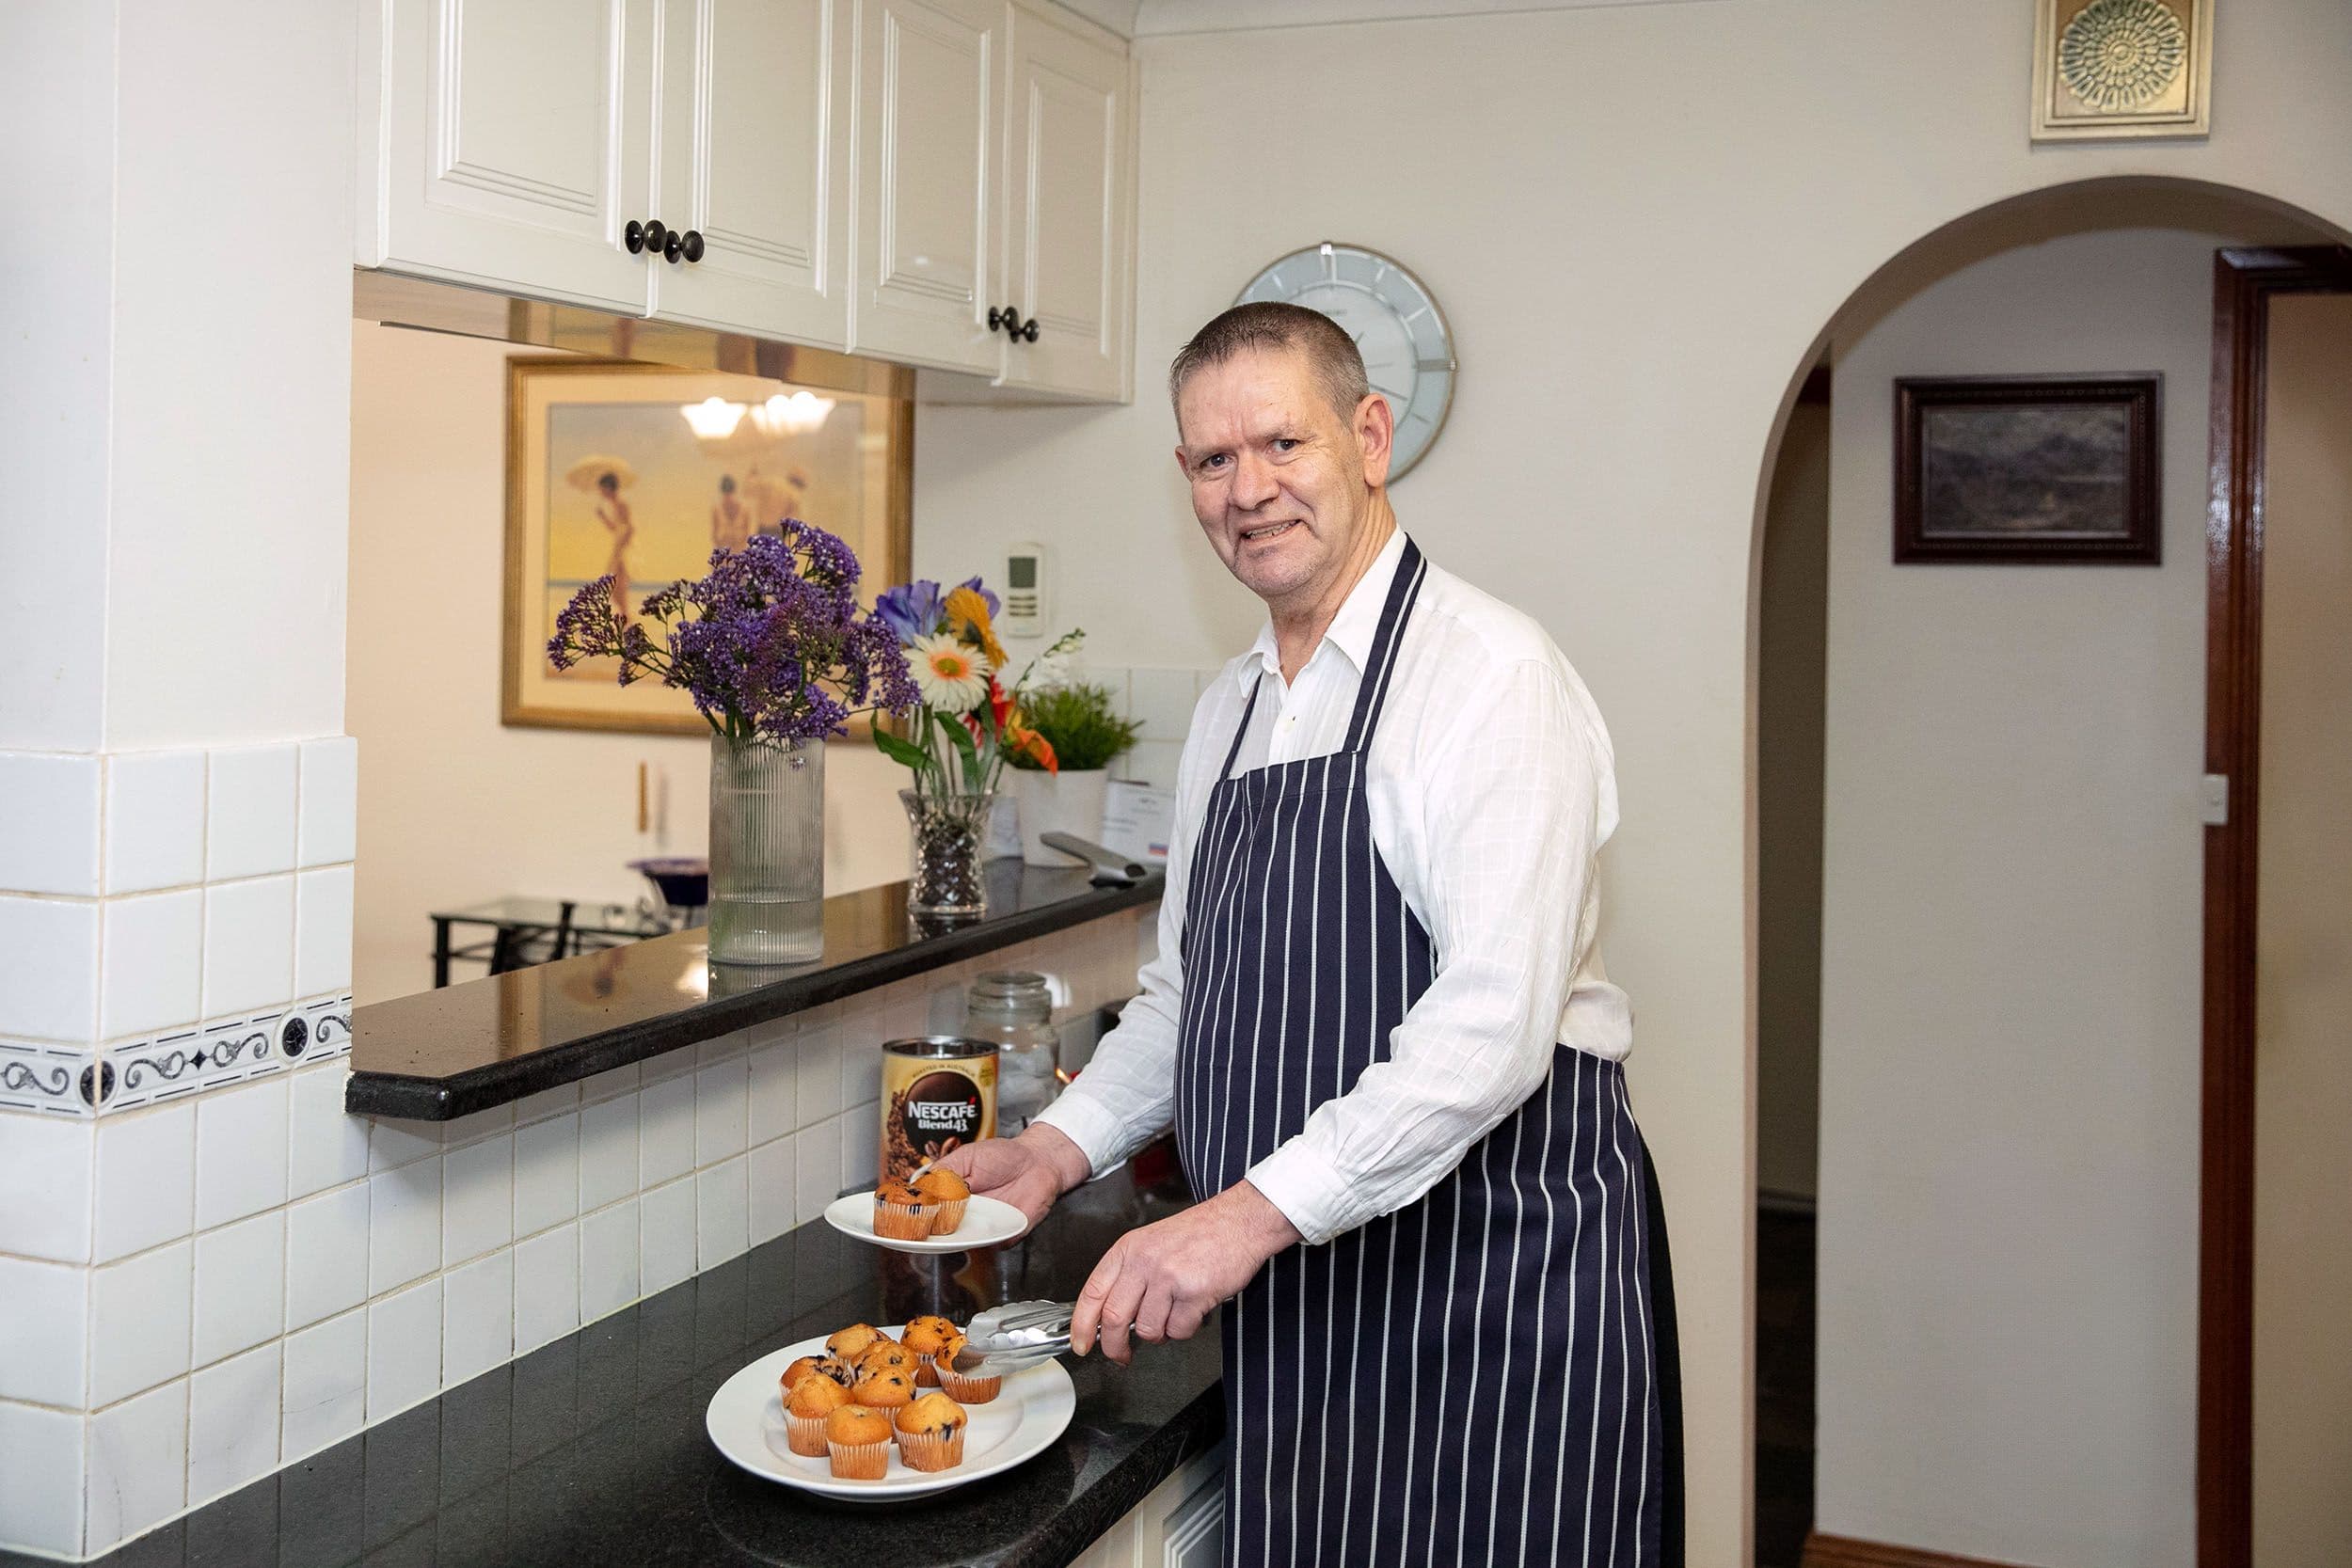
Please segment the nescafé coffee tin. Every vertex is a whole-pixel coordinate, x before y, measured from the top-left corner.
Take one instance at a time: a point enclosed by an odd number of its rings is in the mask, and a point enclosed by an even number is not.
[[[993,1042],[950,1036],[929,1036],[887,1041],[882,1048],[880,1180],[902,1178],[915,1168],[966,1144],[994,1135],[998,1051]]]

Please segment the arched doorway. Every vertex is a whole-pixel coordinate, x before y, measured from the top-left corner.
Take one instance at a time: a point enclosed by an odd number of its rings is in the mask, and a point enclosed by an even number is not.
[[[1809,1525],[1817,1568],[1899,1560],[1881,1546],[1997,1563],[2245,1561],[2244,1551],[2197,1554],[2196,1480],[2231,1469],[2198,1451],[2198,1144],[2201,842],[2191,790],[2202,736],[2204,443],[2213,251],[2224,244],[2314,242],[2323,226],[2255,196],[2186,182],[2122,178],[2037,192],[1947,224],[1887,262],[1837,310],[1794,376],[1761,491],[1756,720],[1758,1563],[1789,1565]],[[2166,546],[2160,569],[1897,567],[1890,557],[1892,380],[1901,375],[2084,373],[2163,370]]]

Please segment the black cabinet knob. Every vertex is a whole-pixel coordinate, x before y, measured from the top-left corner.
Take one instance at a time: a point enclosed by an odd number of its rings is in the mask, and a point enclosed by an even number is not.
[[[658,219],[647,219],[643,230],[644,244],[646,249],[658,255],[663,251],[670,237],[670,230]]]
[[[1033,342],[1037,341],[1040,335],[1040,324],[1036,318],[1030,318],[1018,330],[1017,335],[1023,341]]]
[[[624,231],[624,241],[627,250],[633,255],[643,253],[646,245],[646,228],[640,220],[628,220]]]
[[[1017,335],[1020,328],[1020,314],[1016,307],[991,307],[987,318],[989,329],[993,331],[1003,330],[1011,335]]]
[[[663,256],[667,261],[674,263],[679,260],[684,246],[683,234],[674,230],[668,232],[663,246]]]
[[[683,259],[690,263],[699,262],[706,251],[706,245],[703,237],[698,230],[690,230],[684,234],[681,248]]]

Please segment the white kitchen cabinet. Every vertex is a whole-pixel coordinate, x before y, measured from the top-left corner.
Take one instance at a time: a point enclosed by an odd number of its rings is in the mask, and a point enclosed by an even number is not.
[[[857,128],[857,258],[851,347],[855,352],[947,370],[994,372],[1002,346],[983,320],[990,283],[1001,118],[999,94],[1008,12],[1001,0],[857,0],[860,17]]]
[[[723,330],[836,347],[847,343],[849,324],[849,169],[854,0],[662,0],[660,150],[648,213],[702,239],[701,259],[651,263],[652,314]]]
[[[372,12],[363,7],[359,54],[358,261],[366,265],[638,314],[649,307],[648,264],[620,243],[628,220],[645,215],[652,131],[655,0],[383,0]]]
[[[1012,14],[1007,107],[1002,284],[995,304],[1020,312],[1023,329],[1005,342],[999,377],[1004,385],[1109,399],[1125,397],[1131,361],[1134,75],[1127,55],[1019,9]]]
[[[1222,1478],[1225,1449],[1221,1443],[1214,1450],[1185,1463],[1074,1560],[1072,1568],[1215,1568],[1223,1561],[1224,1532]]]

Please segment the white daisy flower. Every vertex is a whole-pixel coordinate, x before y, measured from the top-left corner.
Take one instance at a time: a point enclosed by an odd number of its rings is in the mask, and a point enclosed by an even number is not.
[[[908,665],[925,705],[938,711],[961,714],[975,708],[987,695],[991,664],[985,655],[945,633],[916,639],[908,650]]]

